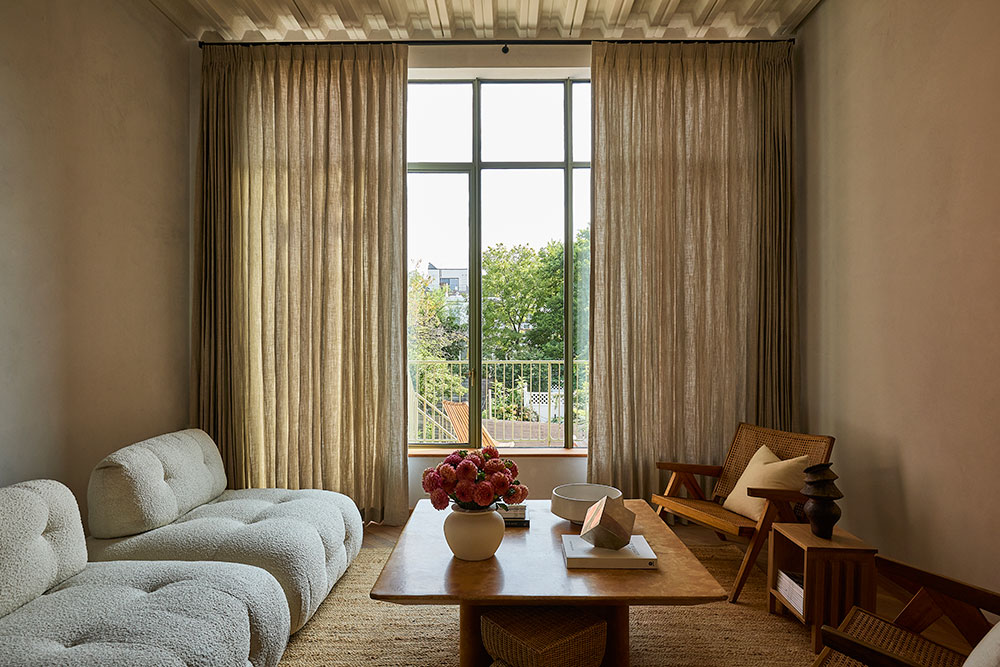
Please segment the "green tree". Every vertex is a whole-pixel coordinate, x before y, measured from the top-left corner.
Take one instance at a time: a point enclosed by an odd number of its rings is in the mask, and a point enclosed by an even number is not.
[[[407,327],[408,355],[411,360],[439,360],[460,358],[454,355],[461,352],[461,346],[465,343],[457,316],[449,306],[447,300],[448,292],[446,288],[433,285],[431,277],[412,270],[409,275],[407,310]]]
[[[410,379],[414,392],[432,405],[438,405],[442,399],[460,399],[467,394],[464,373],[467,369],[465,364],[421,363],[427,361],[436,362],[462,359],[466,340],[459,317],[449,305],[447,289],[433,284],[431,277],[411,270],[408,283],[407,331],[408,355],[410,362]],[[424,421],[422,430],[426,432],[414,434],[419,438],[433,437],[433,423]]]
[[[537,303],[525,334],[531,359],[563,359],[564,285],[564,252],[562,242],[552,241],[538,251],[539,259],[535,275],[530,279],[534,286]],[[574,359],[587,359],[589,354],[589,343],[588,339],[589,321],[590,244],[589,229],[582,229],[577,233],[573,246],[574,271],[573,276],[575,287],[573,291],[574,337]]]
[[[537,304],[530,326],[525,335],[528,346],[534,358],[542,359],[561,360],[563,356],[564,280],[564,251],[562,242],[552,241],[538,251],[539,260],[536,272],[532,279],[534,287]]]
[[[564,247],[561,242],[553,241],[537,250],[525,245],[507,246],[499,243],[484,250],[482,260],[483,358],[489,360],[562,360],[565,310],[563,300]],[[409,278],[408,338],[410,360],[458,360],[467,358],[467,301],[457,302],[447,289],[436,286],[430,277],[413,271]],[[494,413],[507,418],[530,420],[537,418],[521,404],[523,387],[530,387],[535,391],[547,389],[548,374],[537,367],[513,365],[501,378],[493,378],[489,383]],[[574,358],[588,359],[590,252],[589,229],[578,231],[573,244],[574,279],[573,302]],[[462,366],[445,364],[416,364],[413,379],[415,390],[434,404],[444,398],[458,398],[467,394]],[[578,381],[572,397],[579,411],[587,399],[585,382]],[[563,384],[563,378],[552,377],[553,384]]]
[[[503,244],[497,244],[482,251],[482,270],[483,358],[503,360],[538,358],[537,353],[524,334],[533,326],[533,320],[540,304],[540,294],[537,279],[540,273],[540,261],[538,252],[524,244],[508,248]]]

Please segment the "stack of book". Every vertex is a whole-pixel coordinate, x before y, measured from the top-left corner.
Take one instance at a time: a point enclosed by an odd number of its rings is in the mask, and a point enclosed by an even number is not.
[[[497,511],[503,518],[507,527],[527,527],[531,524],[527,514],[527,510],[525,504],[509,504],[506,510],[498,507]]]
[[[779,570],[776,578],[775,587],[778,593],[796,609],[800,614],[803,613],[803,575],[798,573],[792,573]]]

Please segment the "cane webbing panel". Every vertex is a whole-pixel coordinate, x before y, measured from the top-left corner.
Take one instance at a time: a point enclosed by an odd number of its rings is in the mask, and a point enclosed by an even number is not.
[[[834,441],[832,436],[812,435],[780,431],[744,423],[740,423],[724,464],[722,472],[713,492],[715,498],[726,498],[730,493],[752,457],[761,446],[767,446],[779,459],[784,460],[804,455],[809,456],[809,466],[829,461]]]
[[[900,628],[881,618],[858,608],[853,608],[839,629],[850,636],[873,645],[889,653],[905,658],[925,667],[959,667],[965,662],[965,656],[928,640],[921,636]],[[824,661],[818,664],[824,667],[864,667],[863,663],[831,650]]]
[[[498,607],[484,612],[481,618],[481,628],[483,643],[487,651],[497,664],[513,667],[598,667],[603,660],[608,627],[604,620],[580,608],[530,606],[526,607]]]

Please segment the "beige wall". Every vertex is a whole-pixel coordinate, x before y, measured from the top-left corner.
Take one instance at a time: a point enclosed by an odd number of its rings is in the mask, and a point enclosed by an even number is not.
[[[0,485],[43,476],[66,482],[83,501],[90,469],[102,456],[124,444],[187,424],[189,261],[189,53],[194,47],[149,3],[130,0],[19,0],[0,2],[0,370]]]
[[[834,459],[843,493],[844,526],[878,545],[883,553],[1000,590],[1000,492],[1000,121],[1000,42],[994,32],[1000,21],[1000,3],[969,0],[941,2],[906,0],[826,0],[807,20],[799,35],[798,111],[799,217],[802,280],[804,401],[808,428],[837,436]]]

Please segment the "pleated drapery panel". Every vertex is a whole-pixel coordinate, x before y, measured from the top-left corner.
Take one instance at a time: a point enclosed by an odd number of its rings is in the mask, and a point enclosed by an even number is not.
[[[782,43],[593,44],[592,68],[593,108],[590,433],[588,475],[591,481],[615,485],[629,497],[647,497],[664,489],[656,460],[721,464],[739,420],[787,430],[797,428],[798,394],[796,285],[791,220],[791,45]]]
[[[400,524],[406,521],[408,507],[405,423],[405,107],[408,53],[404,45],[205,45],[203,52],[200,218],[196,244],[193,399],[195,420],[218,441],[233,487],[322,488],[346,493],[356,501],[365,519]]]

